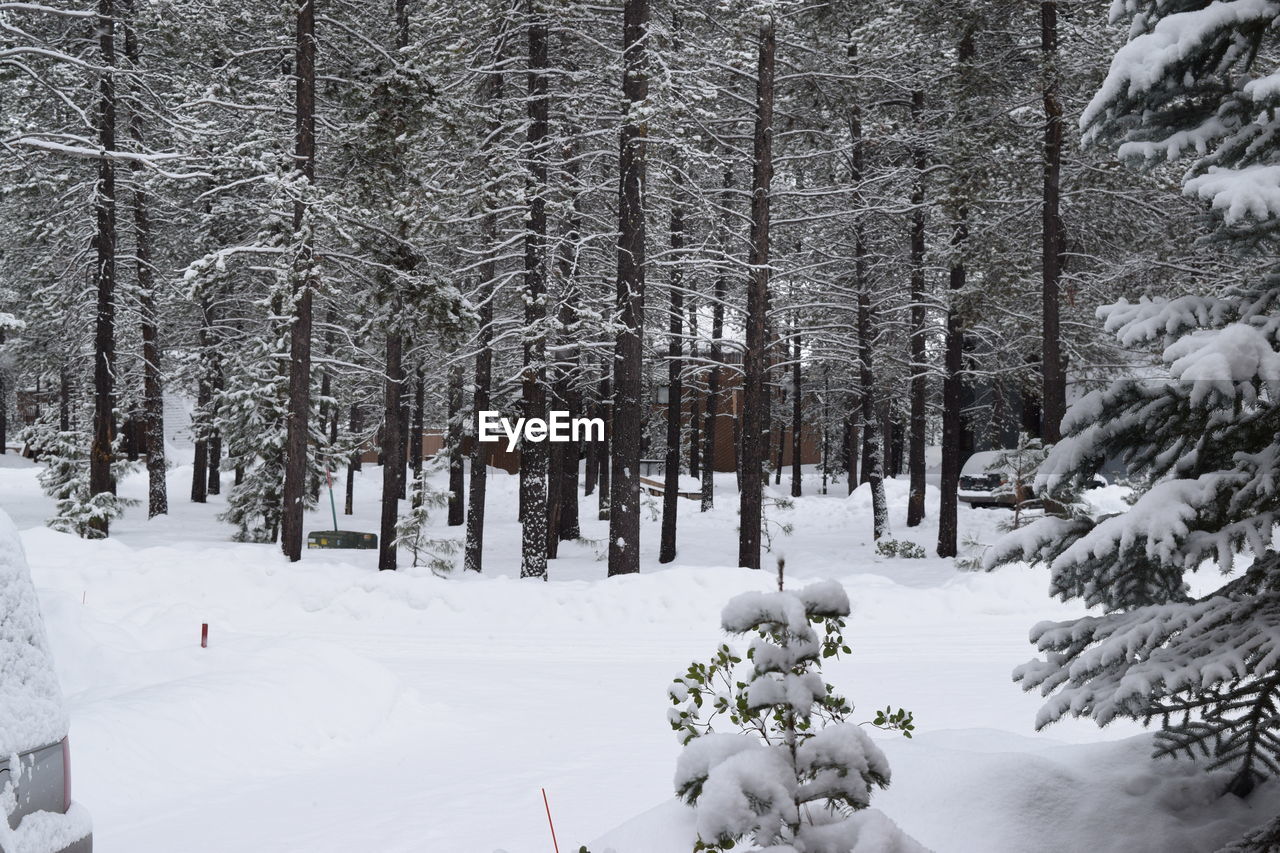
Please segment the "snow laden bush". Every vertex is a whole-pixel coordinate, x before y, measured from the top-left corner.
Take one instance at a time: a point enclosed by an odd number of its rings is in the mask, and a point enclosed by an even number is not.
[[[1219,283],[1187,281],[1199,291],[1171,299],[1145,297],[1100,309],[1100,315],[1125,348],[1147,347],[1160,357],[1167,379],[1133,379],[1088,394],[1074,404],[1063,423],[1064,439],[1053,448],[1036,479],[1037,488],[1049,497],[1082,489],[1107,458],[1121,457],[1140,491],[1130,508],[1115,514],[1042,518],[1000,540],[984,558],[987,567],[1022,559],[1049,564],[1054,594],[1096,608],[1096,615],[1033,627],[1032,640],[1044,656],[1015,670],[1015,680],[1050,697],[1036,721],[1040,727],[1072,714],[1105,724],[1121,716],[1161,724],[1156,753],[1209,756],[1209,766],[1223,770],[1225,790],[1244,796],[1280,765],[1280,556],[1274,548],[1280,512],[1280,280],[1274,269],[1274,236],[1280,220],[1280,86],[1274,68],[1280,49],[1280,3],[1272,1],[1124,0],[1113,5],[1114,17],[1132,19],[1128,42],[1114,57],[1108,76],[1081,120],[1089,139],[1114,141],[1125,159],[1191,159],[1183,192],[1204,200],[1219,218],[1216,238],[1263,265],[1259,272]],[[1216,590],[1197,598],[1190,594],[1185,575],[1197,570],[1219,570],[1226,578]],[[1260,840],[1233,849],[1275,849]]]
[[[926,555],[925,551],[921,545],[905,540],[883,539],[876,543],[876,553],[881,556],[914,559],[923,559]]]
[[[857,827],[849,817],[869,805],[873,788],[887,788],[891,775],[885,756],[858,725],[847,721],[853,707],[822,679],[821,661],[849,651],[841,634],[850,607],[846,592],[837,582],[821,582],[795,592],[747,592],[732,599],[722,612],[722,628],[736,635],[753,635],[745,660],[724,643],[709,663],[694,662],[669,688],[669,721],[684,746],[674,780],[678,795],[696,809],[697,851],[725,851],[745,840],[768,853],[846,853],[857,840]],[[899,730],[909,737],[913,726],[909,712],[879,713],[873,724]]]
[[[55,515],[46,522],[49,527],[60,532],[73,533],[83,538],[98,538],[103,535],[101,531],[122,514],[126,507],[137,502],[122,498],[111,492],[91,493],[89,471],[89,438],[82,430],[60,431],[52,420],[44,419],[25,429],[21,437],[44,466],[37,479],[45,493],[55,501]],[[113,481],[117,481],[135,467],[118,452],[114,456],[111,468]]]

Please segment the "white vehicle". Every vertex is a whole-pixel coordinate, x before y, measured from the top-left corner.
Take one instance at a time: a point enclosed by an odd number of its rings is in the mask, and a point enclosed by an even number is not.
[[[999,465],[1000,458],[1012,451],[1005,450],[993,450],[974,453],[966,461],[962,467],[959,480],[958,499],[976,507],[991,506],[1013,507],[1019,503],[1035,499],[1035,494],[1029,481],[1022,483],[1021,495],[1015,495],[1015,473],[1009,465]]]
[[[0,509],[0,816],[0,853],[92,853],[92,825],[87,811],[71,801],[68,721],[22,545],[10,517]]]

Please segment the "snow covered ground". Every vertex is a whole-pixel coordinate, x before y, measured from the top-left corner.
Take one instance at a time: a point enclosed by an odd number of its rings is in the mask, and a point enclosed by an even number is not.
[[[679,558],[659,569],[657,502],[646,512],[640,576],[605,579],[605,529],[588,498],[583,542],[563,544],[548,584],[519,580],[515,477],[491,475],[485,575],[438,578],[421,569],[379,574],[375,552],[307,552],[300,563],[288,564],[275,547],[231,543],[217,497],[204,506],[188,503],[189,467],[170,474],[172,515],[147,522],[144,507],[133,508],[105,542],[87,542],[43,528],[52,507],[36,485],[34,465],[0,455],[0,503],[21,528],[71,713],[75,796],[92,811],[99,853],[222,853],[228,851],[511,853],[553,850],[540,788],[547,789],[561,852],[685,853],[691,845],[689,814],[670,797],[678,745],[665,720],[667,683],[693,659],[707,658],[720,640],[719,609],[737,591],[771,588],[774,576],[731,567],[736,555],[736,496],[731,475],[718,478],[718,507],[703,515],[694,501],[681,501]],[[1280,791],[1269,785],[1245,802],[1213,797],[1218,780],[1184,764],[1148,761],[1149,736],[1124,723],[1105,730],[1074,720],[1037,735],[1031,726],[1040,698],[1020,693],[1009,672],[1032,655],[1026,632],[1037,621],[1075,616],[1080,608],[1048,599],[1046,572],[1017,566],[992,574],[962,573],[948,559],[882,559],[873,552],[868,492],[820,494],[815,475],[793,509],[770,514],[795,529],[772,539],[794,583],[833,576],[844,584],[854,605],[847,636],[854,654],[826,667],[827,677],[871,719],[874,707],[903,706],[915,713],[916,739],[873,732],[893,764],[893,785],[872,803],[917,840],[939,853],[1207,852],[1275,813]],[[375,531],[380,471],[368,465],[356,483],[357,515],[340,521],[345,529]],[[934,549],[935,523],[905,529],[906,482],[890,482],[894,535]],[[1004,511],[961,507],[961,537],[990,543]],[[122,484],[123,495],[142,499],[145,481],[140,474]],[[330,528],[326,501],[307,529]],[[200,623],[210,624],[210,647],[199,648]]]

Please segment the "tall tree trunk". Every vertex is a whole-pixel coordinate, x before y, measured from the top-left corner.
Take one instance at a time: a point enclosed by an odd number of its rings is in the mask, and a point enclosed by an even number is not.
[[[557,354],[557,372],[554,395],[572,418],[581,416],[583,407],[583,396],[575,373],[579,367],[580,354],[576,336],[580,333],[578,312],[574,304],[580,296],[572,283],[576,275],[577,261],[578,221],[576,211],[565,240],[566,250],[561,253],[559,260],[561,278],[566,284],[565,294],[560,304],[558,320],[562,335]],[[551,476],[558,476],[555,524],[551,534],[560,541],[575,540],[581,536],[578,494],[579,467],[581,444],[573,440],[556,445],[559,451],[556,467]]]
[[[561,451],[558,467],[559,479],[559,492],[557,504],[555,535],[561,541],[575,540],[581,537],[578,487],[581,446],[576,440],[557,444]],[[582,393],[574,384],[572,377],[567,377],[558,395],[572,418],[582,415]],[[567,306],[562,306],[561,316],[563,321]]]
[[[385,367],[382,426],[378,436],[382,475],[379,553],[378,570],[396,570],[397,564],[396,529],[398,518],[398,503],[403,494],[405,462],[405,448],[402,421],[405,375],[403,365],[404,340],[399,322],[399,284],[392,278],[391,287],[393,303],[386,332],[385,349]],[[410,29],[407,0],[395,0],[395,44],[402,51],[409,43]],[[405,272],[412,268],[414,262],[405,244],[405,223],[401,220],[399,227],[401,243],[395,251],[394,264],[398,271]]]
[[[561,292],[557,318],[558,332],[555,366],[554,398],[572,418],[582,415],[583,399],[578,373],[581,353],[577,339],[581,332],[578,305],[581,295],[577,282],[582,220],[582,191],[576,147],[572,142],[564,150],[562,167],[566,188],[572,198],[566,230],[556,259]],[[554,557],[558,551],[558,542],[581,537],[578,495],[579,466],[581,451],[580,441],[573,440],[555,445],[550,475],[555,497],[549,529],[548,554]],[[577,128],[570,126],[565,133],[571,139],[577,136]],[[565,68],[572,73],[578,69],[571,61]]]
[[[156,317],[154,271],[152,260],[152,230],[150,218],[150,200],[143,186],[144,167],[139,161],[132,161],[130,167],[134,178],[133,193],[133,210],[141,340],[143,360],[143,410],[148,480],[148,518],[168,512],[164,439],[163,390],[161,374],[161,354]],[[133,20],[133,0],[121,0],[125,55],[130,65],[139,68],[140,56]],[[143,146],[143,124],[139,107],[135,103],[130,111],[130,136],[140,150]],[[0,426],[0,448],[3,444],[2,426]]]
[[[490,410],[491,400],[493,320],[497,281],[497,264],[494,253],[499,250],[499,220],[496,210],[503,202],[497,180],[492,174],[484,187],[483,204],[482,235],[484,255],[478,270],[482,300],[479,307],[479,336],[475,364],[475,379],[472,402],[472,417],[478,418],[480,412]],[[464,570],[481,572],[483,563],[483,546],[490,444],[478,441],[478,428],[470,452],[470,475],[464,549]],[[506,23],[501,22],[495,38],[492,68],[484,79],[483,96],[490,112],[485,145],[491,145],[498,137],[502,127],[501,104],[505,79],[499,69],[506,50]]]
[[[222,440],[219,428],[215,425],[211,431],[208,446],[209,457],[207,473],[208,481],[208,494],[215,495],[220,494],[221,470],[220,465],[222,454]]]
[[[609,520],[610,516],[611,482],[610,483],[613,415],[613,392],[611,378],[611,369],[609,361],[602,361],[600,385],[600,412],[605,424],[605,435],[603,441],[596,442],[594,446],[598,461],[598,502],[597,519],[604,521]]]
[[[802,472],[803,408],[803,374],[801,360],[800,330],[796,327],[793,331],[792,398],[792,414],[791,423],[792,450],[791,493],[792,497],[800,497],[802,493]],[[825,454],[824,456],[824,478],[825,476]]]
[[[847,492],[851,494],[859,483],[859,420],[858,416],[860,403],[850,402],[850,409],[845,418],[845,427],[844,440],[842,452],[844,457],[847,487]]]
[[[910,354],[910,427],[908,461],[910,481],[907,520],[907,527],[919,526],[925,515],[926,467],[925,451],[927,423],[927,379],[925,311],[925,244],[926,238],[925,175],[928,164],[925,146],[919,141],[914,150],[915,173],[912,198],[913,212],[910,245],[911,265]],[[924,91],[916,90],[912,96],[913,123],[917,133],[923,133],[921,119],[924,103]]]
[[[464,380],[462,363],[450,367],[449,388],[448,455],[449,461],[449,481],[448,526],[463,526],[465,518],[465,485],[463,452],[464,416]],[[424,378],[420,369],[418,377],[417,400],[422,400]],[[422,404],[417,402],[418,430],[422,429]],[[422,460],[420,452],[415,476],[420,476]]]
[[[684,310],[683,289],[684,211],[680,197],[682,190],[681,166],[677,164],[674,169],[676,185],[674,189],[675,199],[672,204],[669,226],[672,259],[669,282],[668,400],[662,519],[659,558],[659,563],[665,564],[673,561],[676,556],[680,463],[680,443],[682,427],[683,314]]]
[[[423,440],[425,429],[425,375],[423,367],[420,363],[414,371],[413,404],[412,417],[412,434],[409,441],[410,468],[415,482],[421,479],[424,459]],[[452,425],[456,415],[460,416],[462,401],[454,399],[454,381],[456,372],[457,394],[460,398],[462,391],[462,378],[458,368],[450,367],[449,408],[449,438],[452,439]],[[422,495],[415,495],[415,501],[420,499]]]
[[[588,444],[584,450],[585,462],[585,467],[583,491],[583,496],[588,497],[594,493],[598,477],[598,455],[594,450],[591,444]],[[592,402],[589,408],[592,417],[600,416],[601,408],[596,402]]]
[[[383,474],[379,551],[379,570],[393,570],[397,569],[396,529],[402,476],[404,444],[401,435],[401,403],[403,395],[404,373],[402,361],[403,337],[396,331],[389,331],[386,338],[385,351],[386,374],[384,384],[383,424],[380,437],[383,460]]]
[[[8,391],[6,383],[6,371],[3,366],[3,359],[0,359],[0,455],[7,452]],[[0,325],[0,355],[3,355],[3,347],[5,340],[5,328]]]
[[[59,430],[65,433],[71,429],[72,422],[71,418],[73,390],[69,366],[65,359],[60,365],[59,374]],[[37,378],[37,400],[39,393],[39,382]],[[39,408],[37,404],[37,417],[39,417]]]
[[[220,494],[220,478],[221,474],[220,463],[222,455],[222,437],[216,420],[211,416],[208,437],[207,493],[211,495]],[[221,356],[215,347],[212,358],[210,383],[211,399],[216,404],[224,388],[225,379]]]
[[[609,576],[639,572],[639,463],[641,451],[645,261],[645,191],[647,122],[641,114],[648,96],[647,32],[649,17],[649,0],[625,0],[623,30],[623,96],[626,102],[620,137],[619,172],[619,224],[617,290],[618,331],[615,344],[614,371],[615,395],[612,410],[612,447],[608,572]]]
[[[874,374],[872,367],[871,325],[869,299],[864,286],[858,293],[858,325],[861,396],[861,417],[863,428],[864,451],[863,456],[863,479],[870,484],[873,507],[873,537],[877,540],[888,534],[888,514],[883,482],[885,461],[885,448],[882,419],[876,409]]]
[[[332,390],[332,372],[327,363],[333,356],[335,339],[334,330],[336,319],[335,309],[331,307],[326,311],[323,355],[327,364],[320,370],[321,376],[319,418],[322,428],[329,424],[333,424],[330,441],[331,446],[336,439],[336,405],[331,404]],[[318,468],[322,467],[328,474],[329,468],[328,455],[323,448],[317,445],[314,451]],[[319,500],[322,481],[316,476],[310,484],[310,493],[312,500]]]
[[[294,316],[290,330],[290,356],[289,391],[281,531],[282,550],[291,562],[299,560],[302,550],[304,498],[306,485],[310,403],[312,300],[316,283],[311,229],[307,226],[309,200],[301,196],[294,201],[293,224],[294,237],[301,240],[293,287]],[[300,0],[297,7],[296,32],[295,168],[304,180],[303,194],[308,194],[315,177],[315,111],[316,77],[315,0]]]
[[[711,366],[706,397],[704,434],[705,445],[702,477],[701,512],[707,512],[714,507],[714,482],[717,420],[720,388],[722,353],[721,339],[724,331],[724,308],[729,282],[728,257],[732,249],[729,207],[733,180],[733,166],[726,166],[722,181],[722,210],[721,237],[723,258],[716,274],[712,301]]]
[[[192,502],[205,503],[207,499],[208,479],[208,435],[213,425],[211,364],[215,357],[211,317],[211,308],[207,297],[201,297],[201,326],[198,334],[199,352],[196,409],[192,424],[194,439],[192,484],[190,497]]]
[[[362,447],[360,443],[356,443],[349,457],[345,487],[344,515],[353,515],[355,473],[362,469],[362,462],[361,457]],[[359,405],[353,402],[350,407],[349,420],[349,431],[353,442],[363,429],[363,413]]]
[[[884,470],[884,445],[875,399],[875,386],[872,357],[872,326],[869,290],[867,251],[863,221],[860,215],[855,225],[855,269],[857,300],[858,357],[861,411],[863,438],[862,481],[870,483],[873,508],[873,536],[877,540],[888,533],[888,514],[883,482]],[[860,188],[865,169],[865,156],[861,119],[861,108],[855,105],[851,115],[852,161],[856,203],[860,206],[865,202]],[[856,57],[856,48],[849,48],[851,58]]]
[[[943,424],[939,520],[938,557],[954,557],[957,553],[957,519],[959,478],[963,460],[961,444],[962,423],[961,400],[963,345],[964,332],[959,309],[956,303],[958,294],[966,287],[966,270],[963,253],[968,234],[967,213],[962,207],[956,223],[952,241],[955,257],[951,264],[949,286],[953,296],[947,312],[945,351],[945,376],[943,386]]]
[[[408,371],[403,368],[403,352],[413,350],[413,343],[411,337],[405,336],[402,343],[402,355],[401,394],[399,408],[399,432],[402,444],[399,457],[400,464],[398,470],[399,499],[404,500],[408,497],[408,484],[414,441],[421,443],[421,435],[414,436],[412,428],[412,399]]]
[[[93,435],[90,448],[89,493],[93,495],[116,491],[111,471],[115,425],[114,421],[115,301],[116,213],[114,160],[104,155],[98,161],[96,192],[95,282],[97,297],[95,338]],[[115,50],[113,0],[98,0],[97,34],[102,67],[99,73],[99,94],[97,119],[100,148],[105,152],[115,152],[116,96],[114,82]],[[107,536],[109,524],[105,519],[95,518],[89,525],[98,535]]]
[[[546,260],[547,228],[546,195],[548,188],[548,22],[540,0],[528,0],[528,125],[526,138],[528,219],[525,234],[524,273],[524,320],[526,337],[522,386],[522,414],[527,419],[545,419],[547,414],[546,329],[547,271]],[[547,578],[549,456],[546,442],[521,441],[520,479],[522,534],[521,577]]]
[[[1059,207],[1063,129],[1063,111],[1059,99],[1057,63],[1058,33],[1056,0],[1041,0],[1041,46],[1045,77],[1043,95],[1045,118],[1044,143],[1042,227],[1042,295],[1043,327],[1041,352],[1043,424],[1041,432],[1045,443],[1055,443],[1061,439],[1060,427],[1065,410],[1065,374],[1061,348],[1059,310],[1059,287],[1063,238]]]
[[[775,49],[775,22],[770,16],[761,25],[758,37],[757,85],[752,177],[750,263],[746,305],[742,429],[741,436],[739,566],[760,569],[763,483],[762,470],[765,459],[764,409],[770,402],[765,385],[766,332],[770,254],[770,195],[773,170],[773,128]]]
[[[689,445],[688,472],[692,478],[701,478],[701,419],[700,410],[704,404],[705,398],[699,385],[698,375],[696,371],[691,377],[689,393],[688,421],[689,427]],[[698,300],[690,298],[688,309],[688,325],[690,340],[697,342],[699,331],[697,321]],[[696,295],[696,285],[691,281],[691,295]],[[692,354],[696,347],[695,343],[690,346]]]
[[[947,307],[943,391],[943,423],[938,544],[935,552],[941,557],[955,557],[958,552],[958,492],[960,472],[963,464],[962,377],[964,346],[964,330],[958,299],[966,285],[965,253],[968,239],[967,206],[962,202],[957,212],[951,241],[952,257],[949,281],[950,299]],[[973,29],[969,28],[960,39],[957,58],[962,70],[973,60],[976,52]],[[968,112],[961,103],[960,114],[963,118]]]
[[[490,443],[478,441],[478,436],[472,441],[470,457],[470,473],[464,554],[464,570],[478,572],[482,571],[485,507]],[[496,268],[492,255],[487,255],[479,270],[484,294],[480,307],[478,348],[475,359],[475,378],[472,407],[473,417],[478,417],[478,413],[489,410],[492,365],[493,303]],[[497,245],[497,214],[490,212],[485,215],[484,232],[490,250]],[[495,74],[497,91],[501,92],[501,75]]]

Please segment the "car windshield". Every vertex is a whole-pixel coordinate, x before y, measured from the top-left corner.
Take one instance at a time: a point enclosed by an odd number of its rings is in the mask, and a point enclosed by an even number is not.
[[[965,477],[984,478],[993,471],[987,470],[996,465],[1004,451],[982,451],[972,455],[967,459],[962,468],[961,475]]]

